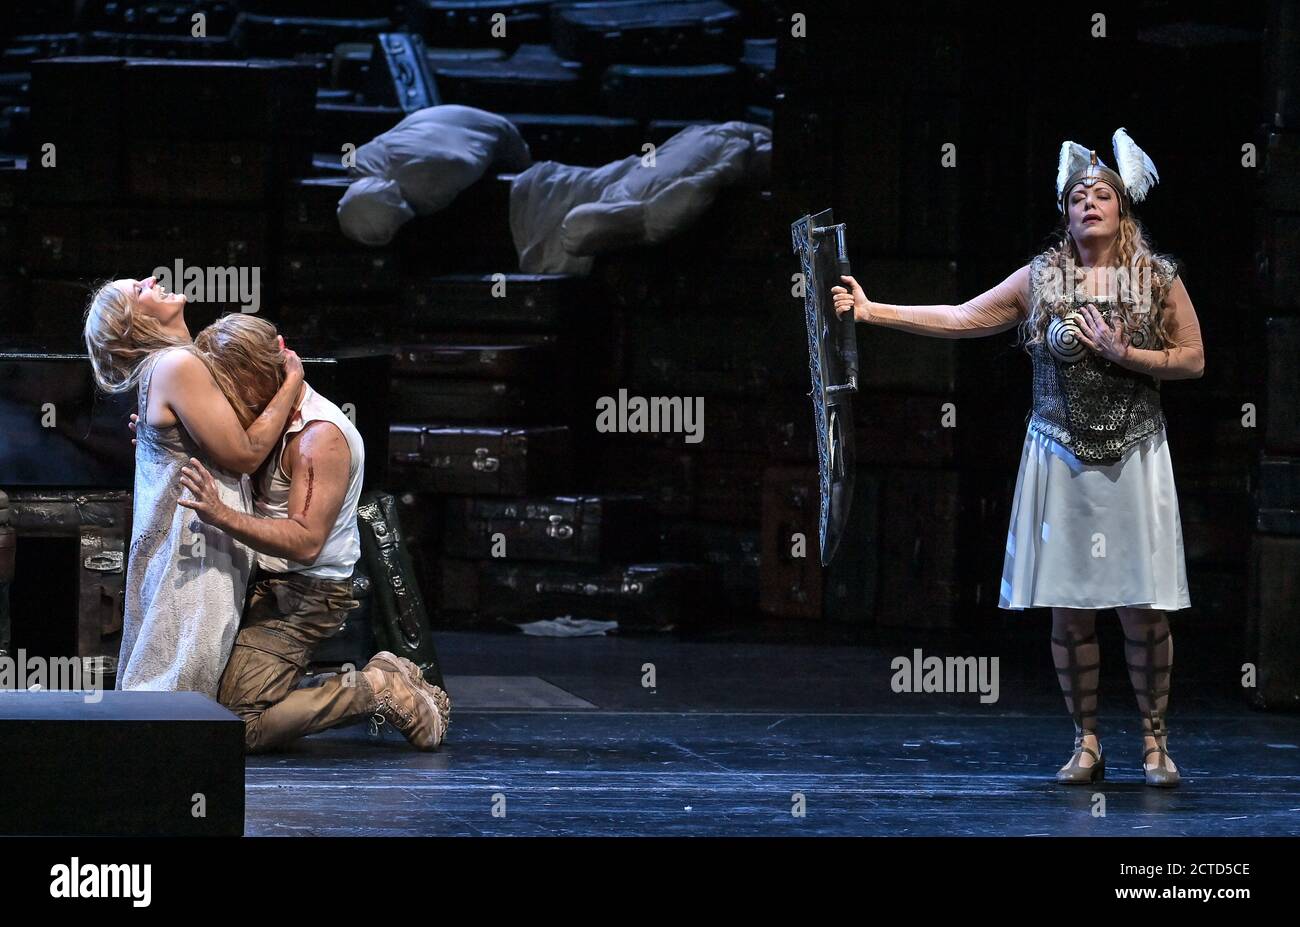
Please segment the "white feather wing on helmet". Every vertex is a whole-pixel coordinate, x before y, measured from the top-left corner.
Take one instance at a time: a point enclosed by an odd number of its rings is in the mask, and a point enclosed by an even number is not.
[[[1122,126],[1113,135],[1113,148],[1116,159],[1117,171],[1123,180],[1131,201],[1136,202],[1142,201],[1150,189],[1159,179],[1155,166],[1149,157],[1128,135]]]
[[[1059,201],[1064,191],[1065,182],[1075,171],[1083,169],[1090,163],[1091,150],[1075,142],[1066,140],[1062,144],[1058,161],[1058,169],[1056,181],[1057,200]]]

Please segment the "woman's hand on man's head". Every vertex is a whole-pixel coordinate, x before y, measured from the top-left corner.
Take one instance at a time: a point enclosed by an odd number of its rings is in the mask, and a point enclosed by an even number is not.
[[[286,381],[292,385],[301,382],[305,376],[303,365],[297,353],[286,347],[282,335],[277,335],[278,343],[285,361],[285,371]]]

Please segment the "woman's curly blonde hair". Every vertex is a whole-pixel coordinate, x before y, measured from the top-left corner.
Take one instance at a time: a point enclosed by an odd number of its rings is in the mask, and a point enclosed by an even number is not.
[[[1143,326],[1151,316],[1157,343],[1146,347],[1162,347],[1170,343],[1169,314],[1165,312],[1165,303],[1174,280],[1176,266],[1172,260],[1153,251],[1141,224],[1129,209],[1120,216],[1114,268],[1126,271],[1116,274],[1116,294],[1125,331],[1131,332]],[[1068,227],[1068,218],[1064,216],[1054,234],[1055,241],[1031,262],[1031,304],[1028,314],[1019,327],[1020,341],[1028,351],[1029,346],[1044,341],[1050,320],[1072,311],[1069,296],[1084,280],[1085,268]]]

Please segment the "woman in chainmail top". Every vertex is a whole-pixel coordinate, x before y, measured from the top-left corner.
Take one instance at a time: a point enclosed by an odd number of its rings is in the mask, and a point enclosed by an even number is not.
[[[245,512],[252,512],[251,488],[245,474],[255,471],[280,438],[302,381],[302,367],[294,352],[284,351],[285,384],[265,410],[250,407],[248,397],[256,391],[244,389],[214,364],[202,345],[206,330],[192,343],[184,317],[185,296],[167,292],[155,278],[115,280],[96,289],[86,312],[84,336],[96,383],[103,392],[136,392],[139,412],[133,497],[132,536],[128,555],[122,641],[116,680],[117,689],[200,691],[214,698],[237,632],[253,561],[252,551],[218,529],[203,524],[186,508],[178,505],[180,471],[192,457],[202,460],[215,476],[224,502]]]
[[[1201,377],[1204,361],[1198,317],[1173,261],[1153,253],[1132,209],[1158,177],[1150,160],[1120,128],[1113,138],[1119,173],[1099,162],[1095,152],[1069,141],[1063,144],[1057,179],[1057,202],[1062,214],[1059,241],[994,288],[959,306],[905,306],[870,302],[852,277],[833,290],[837,312],[854,311],[855,319],[922,334],[952,338],[985,336],[1017,327],[1033,363],[1033,400],[1016,485],[1001,584],[1000,608],[1051,607],[1053,616],[1051,650],[1076,734],[1073,756],[1056,775],[1058,782],[1087,784],[1104,778],[1105,762],[1098,739],[1097,708],[1100,657],[1095,630],[1096,609],[1116,608],[1126,637],[1126,660],[1142,717],[1144,740],[1142,760],[1146,784],[1163,787],[1177,786],[1180,776],[1167,751],[1166,717],[1174,647],[1166,612],[1190,607],[1180,517],[1159,393],[1161,380]]]

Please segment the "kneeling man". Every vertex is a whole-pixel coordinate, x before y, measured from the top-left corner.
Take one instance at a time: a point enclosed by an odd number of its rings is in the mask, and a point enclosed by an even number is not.
[[[357,429],[339,407],[304,383],[280,441],[253,478],[256,516],[238,511],[222,503],[212,477],[198,460],[192,458],[180,481],[194,498],[178,500],[204,520],[257,551],[257,564],[237,638],[219,687],[218,700],[244,719],[247,752],[276,749],[304,735],[371,716],[378,724],[390,723],[419,749],[434,749],[441,743],[450,719],[450,700],[442,688],[427,683],[416,664],[387,652],[376,654],[360,672],[330,676],[320,685],[298,688],[316,646],[341,628],[349,611],[360,606],[352,595],[350,576],[361,553],[357,511],[363,477],[364,445]],[[271,401],[283,378],[280,344],[273,325],[247,315],[231,313],[200,333],[194,344],[258,406]]]

